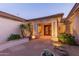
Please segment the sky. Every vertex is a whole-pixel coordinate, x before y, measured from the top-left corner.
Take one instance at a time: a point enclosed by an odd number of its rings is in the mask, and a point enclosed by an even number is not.
[[[59,13],[64,13],[64,17],[66,17],[67,16],[74,5],[74,3],[3,3],[5,4],[1,3],[3,4],[0,3],[0,11],[3,11],[9,13],[13,15],[18,16],[22,18],[29,19],[42,17],[51,15]]]

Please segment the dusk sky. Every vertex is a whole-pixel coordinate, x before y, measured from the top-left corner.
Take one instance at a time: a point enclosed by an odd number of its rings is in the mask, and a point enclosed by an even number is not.
[[[0,4],[0,11],[3,11],[17,16],[27,19],[29,19],[41,17],[51,15],[59,13],[64,13],[65,14],[64,17],[66,17],[74,5],[74,3],[71,4],[70,2],[70,4],[66,3],[24,3],[26,4],[22,3],[13,4],[9,3],[8,3],[6,4]]]

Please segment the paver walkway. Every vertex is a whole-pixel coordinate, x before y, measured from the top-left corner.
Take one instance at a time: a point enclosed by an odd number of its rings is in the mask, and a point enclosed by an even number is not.
[[[69,56],[79,56],[79,46],[76,46],[67,45],[63,46],[67,49],[64,50],[69,51],[67,52],[71,55]]]
[[[35,39],[37,40],[33,40],[27,43],[17,46],[10,48],[0,52],[0,55],[4,55],[17,56],[40,56],[42,51],[45,49],[48,49],[52,51],[53,49],[53,47],[51,43],[51,40],[43,40]]]
[[[40,39],[42,40],[37,39],[35,40],[33,40],[27,43],[22,44],[14,47],[9,48],[3,51],[0,51],[0,55],[5,56],[41,56],[41,51],[42,53],[44,49],[48,49],[53,52],[54,52],[54,46],[52,45],[52,41],[50,40],[44,40]],[[72,56],[79,56],[79,46],[76,46],[64,45],[65,50],[68,51],[69,55]]]

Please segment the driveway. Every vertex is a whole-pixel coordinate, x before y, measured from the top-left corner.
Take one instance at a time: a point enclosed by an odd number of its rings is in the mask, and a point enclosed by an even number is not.
[[[33,40],[27,43],[22,44],[17,46],[12,47],[0,52],[0,55],[5,56],[5,55],[10,56],[40,56],[41,55],[41,51],[42,53],[44,49],[48,49],[52,51],[53,50],[52,41],[50,40],[44,40],[46,39],[42,40],[36,39],[37,40]]]

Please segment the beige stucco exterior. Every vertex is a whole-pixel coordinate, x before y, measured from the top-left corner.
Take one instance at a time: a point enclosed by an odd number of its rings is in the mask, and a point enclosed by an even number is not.
[[[30,21],[29,21],[33,26],[33,34],[32,35],[41,39],[49,39],[57,41],[59,39],[57,37],[59,36],[57,35],[64,32],[64,29],[63,30],[62,32],[61,28],[62,30],[62,24],[64,23],[61,23],[62,17],[52,17],[50,18],[41,19]],[[44,30],[45,32],[44,27],[44,25],[49,25],[50,23],[51,27],[50,29],[51,31],[51,35],[44,35]],[[35,27],[36,25],[36,29]],[[40,25],[40,26],[39,27],[39,25]],[[64,28],[64,25],[63,27]],[[59,28],[60,28],[60,29],[59,30]],[[60,31],[61,31],[61,32],[60,33]]]
[[[75,4],[75,5],[72,9],[72,10],[69,14],[66,20],[68,20],[69,23],[66,24],[66,32],[75,36],[75,39],[78,44],[79,44],[79,4]]]
[[[12,34],[20,34],[20,32],[19,25],[23,23],[24,22],[15,21],[4,17],[0,17],[0,43],[6,41],[7,41],[8,37]]]
[[[68,20],[70,21],[68,33],[69,33],[75,36],[76,41],[78,42],[79,40],[79,15],[77,11],[75,14],[71,16]],[[67,27],[66,26],[66,28],[67,28]]]

